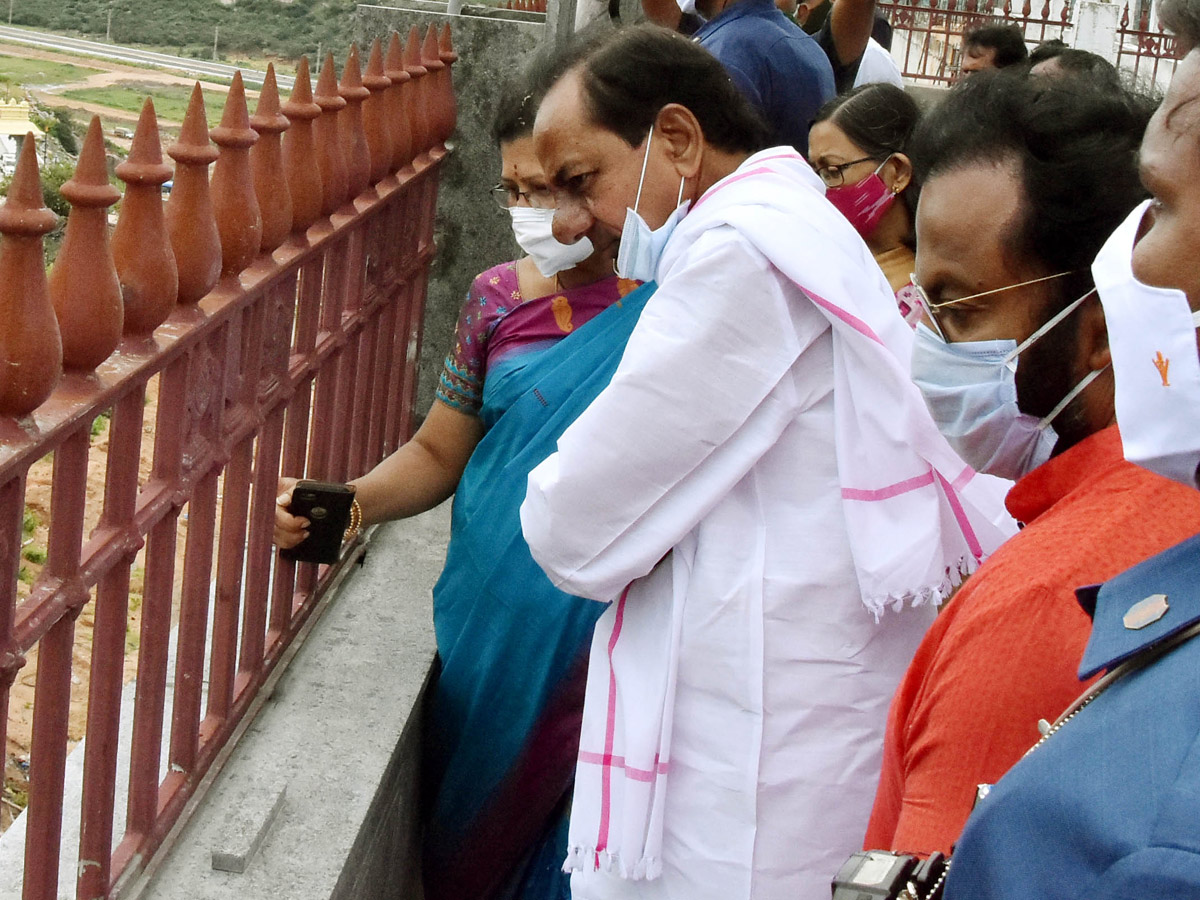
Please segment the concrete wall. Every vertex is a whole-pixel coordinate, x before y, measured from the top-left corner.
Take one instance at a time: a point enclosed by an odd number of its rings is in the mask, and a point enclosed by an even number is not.
[[[495,207],[487,192],[499,179],[499,155],[490,137],[492,116],[504,79],[518,73],[542,43],[548,27],[542,14],[489,11],[480,7],[465,7],[461,15],[446,15],[444,3],[411,1],[404,6],[359,6],[357,16],[357,37],[364,44],[395,29],[405,35],[414,23],[423,29],[431,22],[451,22],[454,45],[461,59],[452,68],[458,103],[458,126],[452,141],[454,151],[443,168],[435,230],[438,251],[431,269],[418,392],[418,411],[424,413],[431,403],[442,363],[452,339],[459,308],[474,277],[483,270],[519,255],[507,214]]]

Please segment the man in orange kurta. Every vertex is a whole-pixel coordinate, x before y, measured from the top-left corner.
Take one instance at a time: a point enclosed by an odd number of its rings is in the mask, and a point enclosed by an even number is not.
[[[1074,599],[1074,587],[1103,581],[1200,531],[1200,495],[1125,461],[1116,425],[1090,436],[1021,478],[1007,496],[1007,508],[1025,528],[1000,548],[961,589],[927,633],[895,695],[888,717],[881,778],[864,846],[919,853],[950,852],[972,808],[978,783],[995,783],[1038,739],[1038,719],[1053,721],[1084,687],[1075,675],[1092,623]]]

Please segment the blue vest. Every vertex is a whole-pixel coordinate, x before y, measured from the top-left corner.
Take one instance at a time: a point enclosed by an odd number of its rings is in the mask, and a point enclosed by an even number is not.
[[[946,887],[945,900],[1048,900],[1052,898],[1087,900],[1181,900],[1200,896],[1200,637],[1196,636],[1140,670],[1117,681],[1006,774],[975,809],[956,848]],[[1079,602],[1093,615],[1093,631],[1078,672],[1082,679],[1109,669],[1200,620],[1200,539],[1197,535],[1101,585],[1078,590]],[[1157,595],[1166,595],[1167,610],[1158,618],[1161,606]],[[1031,745],[1038,735],[1030,723]]]

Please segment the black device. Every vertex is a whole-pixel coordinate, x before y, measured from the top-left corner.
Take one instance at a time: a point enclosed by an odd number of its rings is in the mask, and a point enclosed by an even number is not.
[[[934,853],[927,860],[911,855],[876,850],[855,852],[842,866],[832,883],[832,900],[938,900],[941,896],[948,860],[942,853]]]
[[[288,510],[292,515],[307,518],[310,523],[308,536],[299,544],[292,548],[280,551],[282,557],[293,561],[330,564],[338,559],[345,531],[349,523],[355,490],[346,484],[301,480],[294,486]]]

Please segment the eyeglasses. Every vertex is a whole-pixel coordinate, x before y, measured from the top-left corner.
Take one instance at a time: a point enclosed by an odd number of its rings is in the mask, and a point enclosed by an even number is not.
[[[844,182],[844,171],[852,166],[871,161],[877,161],[876,157],[867,156],[859,159],[840,164],[820,167],[814,167],[815,172],[821,179],[827,188],[833,188],[842,186]]]
[[[939,336],[944,341],[948,341],[941,327],[938,317],[938,311],[946,307],[969,301],[1060,278],[1075,274],[1080,270],[1070,270],[1026,281],[938,303],[933,303],[924,289],[918,282],[915,274],[910,274],[910,281],[913,287],[929,315]]]
[[[495,203],[500,209],[506,210],[512,207],[520,205],[522,201],[530,207],[542,209],[552,209],[556,207],[555,196],[553,192],[547,188],[527,191],[519,191],[501,184],[497,184],[491,188],[489,192]]]

